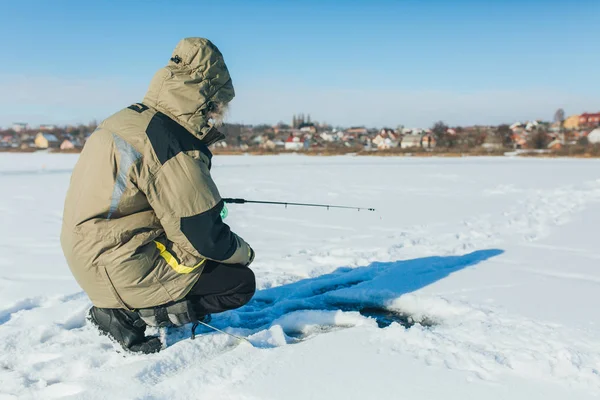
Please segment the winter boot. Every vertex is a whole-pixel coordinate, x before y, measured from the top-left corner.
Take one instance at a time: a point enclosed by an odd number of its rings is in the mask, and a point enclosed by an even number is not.
[[[88,318],[92,324],[96,326],[99,330],[117,342],[125,349],[134,352],[139,352],[147,354],[159,352],[162,346],[159,338],[155,337],[146,337],[144,333],[146,326],[145,322],[141,319],[137,312],[133,312],[122,309],[116,309],[100,308],[93,306],[89,312]]]

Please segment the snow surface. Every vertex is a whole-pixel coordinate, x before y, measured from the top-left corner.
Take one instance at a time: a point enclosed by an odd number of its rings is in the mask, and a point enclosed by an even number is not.
[[[64,196],[77,155],[35,154],[0,154],[0,399],[191,399],[512,399],[584,399],[600,397],[600,256],[598,230],[600,223],[600,163],[596,160],[493,158],[411,158],[267,156],[216,156],[212,173],[225,197],[326,203],[376,207],[377,213],[253,205],[231,205],[228,223],[253,245],[258,254],[254,265],[260,291],[247,307],[212,317],[215,326],[249,338],[251,345],[218,333],[207,333],[191,341],[188,327],[158,332],[169,346],[157,355],[124,355],[86,323],[85,314],[91,303],[72,278],[61,252],[59,234]]]

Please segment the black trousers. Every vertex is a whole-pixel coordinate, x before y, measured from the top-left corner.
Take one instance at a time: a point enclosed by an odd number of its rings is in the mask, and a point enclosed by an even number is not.
[[[196,313],[200,315],[211,314],[217,313],[241,307],[250,301],[256,290],[256,283],[253,271],[247,267],[239,265],[222,264],[214,261],[208,261],[199,279],[186,297],[191,303]]]

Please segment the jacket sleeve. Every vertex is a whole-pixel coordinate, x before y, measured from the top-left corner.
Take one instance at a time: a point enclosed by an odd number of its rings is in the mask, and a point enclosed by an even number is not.
[[[202,158],[198,159],[181,152],[162,165],[158,171],[148,180],[145,192],[149,202],[165,230],[168,239],[190,252],[201,257],[229,264],[238,264],[247,265],[251,260],[251,248],[244,240],[231,231],[229,226],[222,221],[219,213],[224,205],[216,186],[211,177],[207,163]]]

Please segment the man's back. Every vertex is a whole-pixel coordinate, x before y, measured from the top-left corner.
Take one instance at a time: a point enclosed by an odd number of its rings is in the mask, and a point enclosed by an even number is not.
[[[166,246],[181,265],[198,265],[203,259],[166,240],[164,229],[146,195],[162,165],[157,160],[146,132],[147,128],[156,128],[156,122],[151,124],[152,118],[158,114],[158,118],[169,119],[162,114],[143,106],[134,105],[121,111],[104,121],[89,139],[74,169],[66,199],[61,240],[67,260],[78,282],[96,305],[107,308],[136,307],[161,304],[174,300],[195,283],[198,273],[202,271],[201,265],[186,274],[179,274],[170,267],[161,256],[155,240]],[[204,153],[191,161],[198,164],[198,169],[208,169],[209,157]],[[168,288],[164,285],[169,282],[174,283]],[[174,275],[165,280],[165,275]]]

